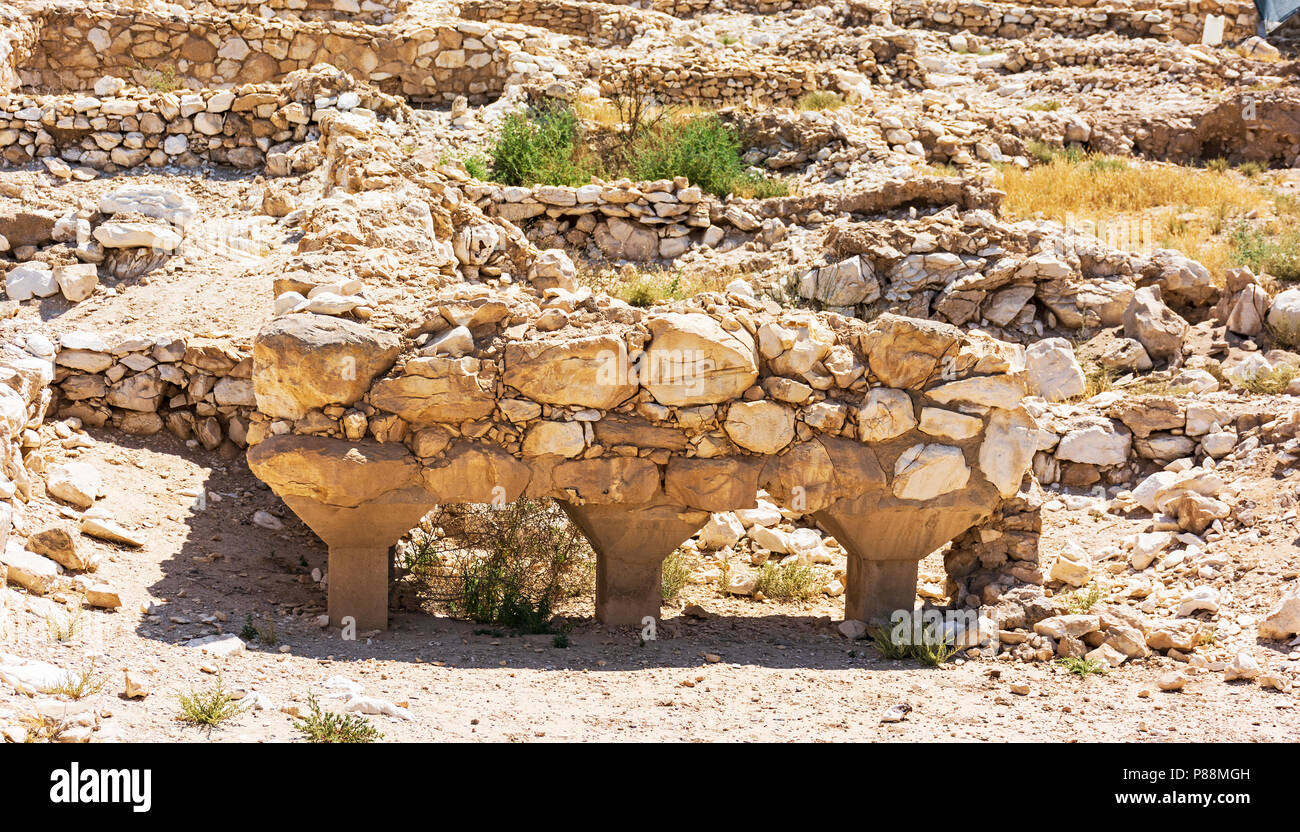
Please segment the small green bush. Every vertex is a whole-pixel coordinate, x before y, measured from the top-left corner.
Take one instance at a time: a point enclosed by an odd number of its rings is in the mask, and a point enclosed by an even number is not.
[[[307,698],[310,710],[309,715],[293,723],[293,727],[303,735],[309,743],[370,743],[382,738],[382,734],[364,717],[352,714],[343,715],[322,710],[316,697],[313,693]]]
[[[1056,659],[1056,663],[1071,674],[1083,677],[1095,674],[1104,675],[1106,672],[1105,667],[1101,662],[1080,657],[1065,657]]]
[[[1252,229],[1241,223],[1232,233],[1230,259],[1234,266],[1249,266],[1256,274],[1265,272],[1283,281],[1291,282],[1300,281],[1300,230],[1289,230],[1280,234],[1271,234],[1263,229]]]
[[[181,712],[177,719],[193,724],[212,727],[233,717],[239,713],[240,707],[232,692],[225,688],[220,676],[209,690],[201,691],[193,689],[187,694],[180,695],[179,700]]]
[[[674,600],[689,582],[692,572],[693,562],[682,550],[678,549],[666,557],[661,567],[661,577],[662,599],[666,602]]]
[[[769,561],[763,564],[756,579],[754,591],[774,600],[805,600],[815,596],[818,592],[815,576],[811,567],[794,562],[779,566]]]
[[[588,182],[592,172],[575,161],[575,139],[577,135],[577,117],[570,108],[559,105],[551,105],[511,114],[505,118],[492,151],[491,172],[494,179],[506,185],[525,186],[540,184],[577,186]]]

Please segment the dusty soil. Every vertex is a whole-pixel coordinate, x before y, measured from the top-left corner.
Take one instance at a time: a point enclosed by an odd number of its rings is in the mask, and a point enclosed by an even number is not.
[[[390,630],[344,641],[338,630],[315,625],[326,598],[309,574],[327,561],[323,545],[248,472],[243,461],[195,451],[166,434],[142,440],[96,433],[85,448],[58,451],[51,463],[76,456],[102,470],[116,517],[148,540],[140,551],[80,538],[79,545],[99,547],[106,558],[99,573],[121,591],[124,606],[116,612],[87,611],[81,634],[64,644],[52,639],[45,616],[53,602],[15,592],[6,650],[72,668],[82,667],[100,649],[94,672],[106,682],[100,692],[73,704],[0,692],[0,712],[95,709],[103,716],[98,736],[133,741],[288,741],[300,738],[283,706],[305,708],[312,690],[330,707],[325,681],[338,675],[363,685],[367,694],[409,706],[413,721],[371,716],[387,740],[847,740],[1284,741],[1300,739],[1295,697],[1211,674],[1198,675],[1181,693],[1160,693],[1154,679],[1178,663],[1161,656],[1129,664],[1102,676],[1072,677],[1057,666],[956,659],[940,668],[880,659],[867,642],[849,642],[836,631],[843,602],[827,598],[809,606],[721,598],[713,584],[691,584],[676,605],[667,606],[657,640],[643,643],[636,628],[605,628],[579,613],[563,649],[549,635],[513,636],[422,611],[395,612]],[[1250,610],[1274,604],[1283,572],[1295,576],[1294,520],[1261,522],[1264,539],[1240,557],[1257,563],[1233,587]],[[178,695],[218,682],[261,695],[270,702],[210,731],[178,722]],[[1068,535],[1104,544],[1144,526],[1143,521],[1065,510],[1051,513],[1045,551]],[[220,631],[238,633],[249,616],[265,631],[267,615],[274,621],[275,644],[252,641],[245,653],[216,661],[183,642]],[[28,523],[36,529],[59,519],[60,506],[41,494],[31,505]],[[124,669],[152,690],[143,701],[122,698]],[[282,516],[285,528],[274,532],[250,523],[257,509]],[[883,711],[899,702],[913,708],[902,723],[881,724]],[[1262,482],[1276,495],[1295,493],[1296,473],[1282,480]],[[699,604],[712,614],[704,621],[680,614],[686,604]],[[921,565],[923,575],[942,572],[934,556]],[[202,510],[195,505],[199,488],[211,494]],[[1011,693],[1012,683],[1029,685],[1027,696]]]

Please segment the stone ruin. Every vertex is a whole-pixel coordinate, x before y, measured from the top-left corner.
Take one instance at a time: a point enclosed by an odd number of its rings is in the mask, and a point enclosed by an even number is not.
[[[1245,37],[1255,26],[1252,3],[1135,2],[1094,12],[1071,3],[852,2],[765,50],[741,58],[682,39],[681,51],[622,61],[608,51],[707,11],[706,0],[666,0],[648,5],[478,0],[461,4],[268,0],[258,5],[209,0],[164,12],[149,4],[37,3],[17,16],[0,8],[0,156],[11,165],[39,160],[54,177],[87,181],[101,172],[220,165],[268,174],[263,210],[301,234],[294,256],[279,254],[260,268],[277,275],[273,314],[251,342],[171,335],[26,337],[3,357],[3,511],[30,493],[31,430],[47,413],[145,436],[165,430],[210,450],[245,451],[250,466],[329,547],[329,619],[386,627],[391,547],[437,504],[555,498],[598,552],[597,615],[606,624],[636,624],[659,613],[660,561],[718,514],[754,506],[760,492],[830,532],[848,554],[845,618],[866,621],[916,604],[918,560],[944,546],[951,603],[993,611],[1008,586],[1074,578],[1070,564],[1039,570],[1042,485],[1120,487],[1146,468],[1190,455],[1221,459],[1239,435],[1299,454],[1300,412],[1244,412],[1238,403],[1203,400],[1220,385],[1201,365],[1182,367],[1185,330],[1162,332],[1168,301],[1193,318],[1224,317],[1243,336],[1260,332],[1259,286],[1238,276],[1225,298],[1202,267],[1175,253],[1131,254],[1091,240],[1063,241],[1059,226],[999,220],[1000,194],[978,175],[895,174],[900,157],[978,171],[984,163],[1024,161],[1030,140],[1183,162],[1215,155],[1292,165],[1300,161],[1294,88],[1230,92],[1220,101],[1117,101],[1091,122],[1050,110],[978,113],[943,97],[943,61],[919,53],[912,30],[936,27],[964,43],[1029,35],[980,71],[1003,73],[1105,62],[1197,80],[1262,73],[1274,64],[1227,52],[1208,60],[1193,45],[1200,12],[1227,14],[1230,37]],[[792,111],[749,113],[769,170],[812,170],[830,183],[771,200],[716,199],[683,180],[511,188],[472,179],[462,166],[402,151],[415,106],[501,103],[617,92],[635,67],[655,92],[677,102],[790,104],[815,89],[881,96],[881,112],[845,121]],[[88,297],[104,272],[125,279],[158,265],[138,255],[193,236],[187,211],[148,191],[113,194],[90,219],[38,211],[3,218],[8,247],[69,255],[52,265],[27,257],[5,277],[10,300]],[[826,257],[794,274],[797,296],[822,311],[787,309],[743,284],[642,310],[577,287],[568,249],[619,261],[666,262],[700,249],[769,248],[801,223],[825,228]],[[1068,398],[1051,367],[1061,346],[1022,348],[1052,328],[1125,327],[1115,368],[1135,372],[1163,362],[1194,394],[1135,413],[1112,401],[1046,405],[1024,397]],[[1198,467],[1137,500],[1172,529],[1200,532],[1227,518]],[[329,192],[300,210],[276,180],[317,171]],[[887,98],[901,90],[931,109],[917,116]],[[760,14],[796,6],[786,1],[728,3]],[[1241,123],[1242,95],[1255,95],[1261,124]],[[91,517],[101,535],[132,536]],[[397,288],[403,302],[384,303],[378,291]],[[1141,40],[1103,38],[1117,28]]]
[[[887,315],[870,323],[764,314],[741,303],[727,312],[650,315],[635,325],[581,338],[508,338],[493,358],[479,357],[469,346],[491,336],[509,310],[490,297],[420,354],[404,353],[398,339],[356,324],[298,315],[272,319],[254,344],[253,381],[260,413],[278,421],[249,449],[249,466],[330,546],[330,619],[352,616],[363,628],[385,626],[389,548],[437,504],[507,502],[523,496],[556,498],[597,551],[597,616],[606,624],[634,624],[660,612],[660,562],[718,512],[752,508],[761,487],[782,504],[811,515],[849,551],[846,617],[869,621],[912,606],[919,559],[990,515],[1001,499],[1016,494],[1037,446],[1035,423],[1023,409],[1023,356],[1016,347],[940,325]],[[364,440],[366,406],[387,435],[404,441]],[[337,423],[307,416],[342,412]]]

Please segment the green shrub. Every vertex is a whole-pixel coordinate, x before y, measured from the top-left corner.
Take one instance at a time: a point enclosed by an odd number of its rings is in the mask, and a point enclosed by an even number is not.
[[[240,711],[240,707],[232,692],[225,688],[219,675],[212,688],[205,691],[192,690],[187,694],[182,694],[179,698],[181,713],[177,718],[182,721],[197,725],[212,727],[235,716]]]
[[[1105,666],[1101,662],[1080,657],[1065,657],[1056,659],[1056,663],[1071,674],[1083,677],[1095,674],[1106,674]]]
[[[313,694],[308,697],[310,711],[309,715],[293,723],[293,727],[311,743],[370,743],[384,736],[364,717],[352,714],[342,715],[321,710],[317,697]]]
[[[473,155],[463,158],[462,163],[467,173],[476,180],[487,181],[490,176],[489,162],[484,157],[477,155]]]
[[[661,579],[662,599],[666,602],[671,601],[676,598],[689,582],[693,568],[693,560],[679,548],[667,556],[663,562],[661,570]]]
[[[554,611],[564,600],[589,590],[592,571],[593,555],[582,533],[553,501],[524,498],[498,508],[488,505],[442,506],[432,523],[446,533],[434,539],[430,560],[447,567],[416,575],[437,586],[437,594],[456,613],[477,622],[532,633],[551,632]]]
[[[577,117],[570,108],[557,104],[510,114],[503,122],[491,154],[491,174],[496,181],[513,186],[531,186],[536,184],[577,186],[588,182],[592,172],[576,160]]]
[[[815,596],[818,592],[815,576],[811,567],[793,561],[781,566],[768,561],[763,564],[756,579],[754,591],[774,600],[805,600]]]
[[[635,178],[644,180],[667,179],[684,176],[693,184],[708,192],[721,197],[731,194],[764,198],[789,192],[784,184],[747,170],[740,156],[741,144],[734,128],[726,124],[714,113],[681,120],[672,120],[645,134],[637,144],[632,162],[632,173]]]
[[[1241,223],[1232,233],[1230,261],[1236,266],[1248,266],[1257,274],[1266,272],[1280,280],[1291,282],[1300,280],[1300,230],[1288,230],[1281,234],[1271,234],[1263,229],[1252,229]]]

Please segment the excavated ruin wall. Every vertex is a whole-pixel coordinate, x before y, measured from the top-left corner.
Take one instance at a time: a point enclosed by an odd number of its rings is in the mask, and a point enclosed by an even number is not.
[[[1185,43],[1200,43],[1206,14],[1225,15],[1225,43],[1256,35],[1259,19],[1254,3],[1235,0],[1191,0],[1187,2],[1138,2],[1126,7],[1120,5],[1091,8],[1068,4],[1037,3],[1032,5],[974,2],[959,2],[955,0],[893,0],[890,10],[893,22],[900,26],[974,33],[1005,38],[1026,38],[1038,32],[1079,36],[1116,32],[1128,35],[1172,38]]]
[[[172,164],[196,166],[204,162],[251,170],[265,166],[269,158],[306,139],[323,113],[336,111],[341,102],[347,109],[362,108],[390,118],[401,117],[405,105],[340,73],[325,71],[292,75],[282,83],[240,86],[236,92],[211,90],[152,93],[137,88],[114,95],[0,95],[0,160],[17,165],[39,158],[56,156],[67,162],[109,172],[145,164],[155,167]],[[340,102],[339,96],[346,92],[356,97]]]
[[[596,3],[577,2],[573,0],[469,0],[460,4],[459,13],[464,20],[495,21],[536,26],[552,31],[584,39],[598,46],[625,45],[638,36],[652,29],[670,31],[676,21],[671,17],[655,11]]]
[[[118,13],[109,6],[89,6],[82,10],[50,8],[39,21],[39,31],[31,56],[16,67],[22,83],[37,90],[88,90],[103,75],[114,75],[158,91],[179,86],[210,87],[272,81],[323,62],[343,69],[387,92],[401,94],[415,101],[450,101],[460,94],[481,103],[501,94],[512,72],[534,70],[538,61],[564,74],[563,66],[548,57],[530,55],[524,44],[543,47],[531,31],[446,18],[399,30],[347,22],[293,22],[280,19],[196,14],[170,16],[148,11]]]
[[[348,20],[371,24],[389,24],[411,4],[406,0],[314,0],[217,0],[180,0],[177,4],[183,8],[203,12],[246,13],[262,18],[286,18],[292,20]]]
[[[886,182],[877,188],[809,197],[776,198],[763,200],[732,200],[725,202],[683,181],[597,183],[576,188],[560,186],[508,187],[487,184],[466,186],[466,192],[486,214],[521,224],[532,219],[527,232],[542,247],[584,248],[594,244],[606,259],[641,262],[678,257],[697,242],[714,247],[729,233],[756,234],[776,224],[798,223],[814,212],[876,214],[908,205],[957,205],[969,208],[996,208],[997,192],[982,191],[957,178],[917,177]]]

